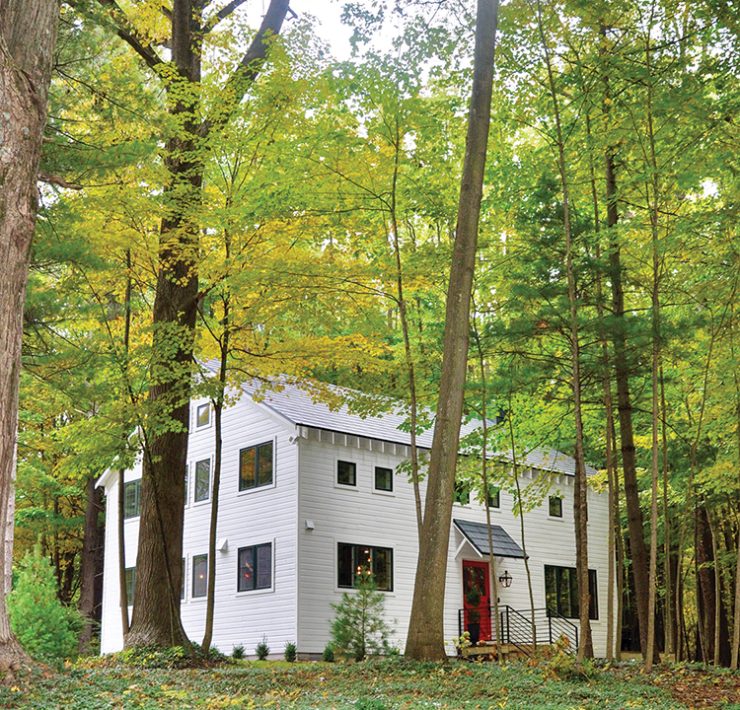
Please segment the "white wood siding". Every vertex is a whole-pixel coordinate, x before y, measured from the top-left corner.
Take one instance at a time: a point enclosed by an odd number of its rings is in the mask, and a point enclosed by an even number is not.
[[[291,426],[244,396],[236,405],[225,410],[223,418],[223,465],[220,490],[218,541],[228,541],[225,551],[216,551],[216,589],[213,643],[223,652],[230,653],[235,645],[243,645],[247,655],[253,655],[255,646],[265,637],[274,655],[281,656],[285,643],[296,641],[297,576],[296,571],[297,453]],[[188,502],[186,506],[183,548],[185,560],[185,596],[181,608],[183,624],[192,641],[201,642],[205,621],[205,597],[192,598],[192,556],[207,553],[211,501],[193,502],[195,462],[214,456],[214,423],[208,427],[193,430],[189,439],[188,467],[189,471]],[[122,645],[117,576],[116,508],[117,504],[115,479],[107,486],[107,517],[102,639],[100,650],[104,653],[120,649]],[[239,547],[272,542],[273,562],[272,589],[237,593],[237,561]],[[242,492],[238,490],[239,449],[274,440],[274,485]],[[139,518],[126,522],[126,553],[128,566],[134,566]],[[140,477],[139,469],[126,473],[126,481]],[[195,407],[204,400],[191,402],[191,413],[194,417]]]
[[[394,630],[393,643],[403,650],[408,627],[418,549],[413,490],[405,475],[394,475],[394,495],[373,492],[373,474],[375,465],[394,468],[406,458],[403,448],[368,440],[311,431],[308,438],[300,441],[299,572],[299,651],[306,653],[320,653],[330,638],[330,627],[334,614],[330,604],[340,601],[343,590],[337,588],[337,543],[342,542],[391,547],[394,551],[394,590],[386,594],[386,617]],[[552,491],[563,495],[563,519],[549,518],[547,496],[540,506],[525,515],[525,536],[536,609],[545,607],[544,564],[575,567],[575,541],[572,514],[572,477],[552,476]],[[607,496],[589,492],[589,567],[597,572],[599,619],[591,623],[596,655],[605,655],[607,582]],[[451,528],[447,574],[444,628],[445,640],[458,636],[458,609],[463,606],[462,583],[462,561],[480,559],[469,544],[456,556],[463,535]],[[514,579],[509,589],[499,588],[499,602],[523,610],[529,610],[529,594],[523,560],[496,558],[497,576],[507,569]],[[491,510],[492,523],[500,525],[521,546],[520,519],[512,513],[513,495],[502,489],[499,510]],[[357,485],[355,489],[336,485],[336,459],[354,461],[357,465]],[[485,511],[479,504],[453,505],[453,517],[485,523]],[[532,482],[532,478],[523,476],[520,481],[523,488]],[[314,530],[305,529],[305,520],[313,521]],[[447,652],[455,653],[451,642]]]

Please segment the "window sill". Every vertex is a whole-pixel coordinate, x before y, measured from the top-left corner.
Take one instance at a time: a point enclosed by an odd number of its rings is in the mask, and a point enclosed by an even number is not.
[[[243,591],[239,591],[234,594],[234,598],[240,598],[258,595],[270,594],[275,592],[274,584],[272,587],[263,589],[247,590]]]
[[[204,506],[210,503],[210,498],[199,501],[193,501],[190,505],[190,507],[195,508],[203,507]]]
[[[266,484],[259,486],[252,487],[241,490],[237,490],[237,495],[240,496],[252,494],[276,488],[276,484],[274,481],[270,484]]]
[[[360,490],[359,489],[356,484],[343,484],[336,482],[334,484],[334,488],[345,490],[351,490],[356,492]]]
[[[389,497],[395,497],[395,491],[392,490],[388,491],[380,489],[373,488],[371,492],[374,494]]]
[[[341,593],[339,594],[348,593],[357,593],[359,589],[352,587],[353,588],[345,587],[335,587],[335,593]],[[387,596],[394,597],[396,596],[396,592],[394,590],[388,591],[379,589],[375,590]]]
[[[564,522],[565,518],[562,516],[556,516],[548,515],[548,520],[563,522]]]

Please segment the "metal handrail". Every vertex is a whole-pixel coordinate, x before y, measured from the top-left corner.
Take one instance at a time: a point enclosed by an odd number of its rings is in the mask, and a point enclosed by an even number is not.
[[[577,650],[579,641],[579,629],[571,620],[556,612],[543,608],[531,610],[517,610],[508,605],[499,605],[499,628],[502,642],[515,646],[523,653],[530,655],[530,649],[546,643],[551,645],[559,638],[566,638],[569,646],[568,651],[573,653]],[[477,614],[479,619],[486,619],[490,626],[493,635],[493,609],[489,604],[477,607],[458,609],[458,628],[460,636],[470,623],[470,614]],[[547,630],[546,638],[542,637]]]

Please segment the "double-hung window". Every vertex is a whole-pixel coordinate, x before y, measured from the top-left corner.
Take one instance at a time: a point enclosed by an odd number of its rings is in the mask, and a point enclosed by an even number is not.
[[[197,502],[208,500],[210,495],[210,473],[211,463],[210,459],[205,459],[196,462],[195,467],[194,496],[194,501]]]
[[[383,591],[393,591],[393,552],[391,548],[343,543],[338,543],[338,588],[352,588],[357,586],[357,576],[366,571],[371,571],[377,589]]]
[[[239,548],[238,553],[238,592],[272,588],[272,543],[263,544]]]
[[[545,584],[546,604],[548,612],[556,613],[568,618],[579,619],[579,600],[576,567],[566,567],[545,565]],[[589,569],[589,618],[593,620],[598,619],[597,576],[595,570]]]
[[[208,563],[208,554],[194,555],[192,559],[192,598],[205,597],[207,593]]]
[[[241,449],[239,459],[239,490],[243,491],[273,484],[273,452],[274,446],[272,440],[256,445]]]
[[[140,516],[141,506],[141,479],[135,480],[124,483],[124,519],[134,518]]]
[[[468,505],[470,501],[470,485],[468,482],[460,481],[456,481],[454,489],[454,502],[464,505]]]

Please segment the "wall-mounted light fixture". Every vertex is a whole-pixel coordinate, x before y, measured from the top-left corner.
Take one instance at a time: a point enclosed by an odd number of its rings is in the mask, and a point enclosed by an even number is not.
[[[507,570],[498,578],[501,585],[505,588],[510,588],[512,581],[512,577]]]

